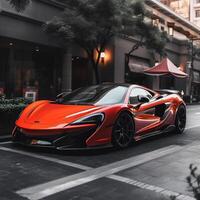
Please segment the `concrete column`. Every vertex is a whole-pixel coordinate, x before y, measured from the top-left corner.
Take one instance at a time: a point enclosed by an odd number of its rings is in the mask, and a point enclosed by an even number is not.
[[[67,49],[64,54],[63,58],[62,75],[62,91],[65,92],[70,92],[72,89],[72,56],[71,49]]]
[[[8,82],[7,87],[9,88],[7,88],[9,95],[9,96],[13,97],[14,95],[15,90],[14,89],[15,84],[16,80],[15,79],[16,69],[14,57],[14,48],[12,47],[10,47],[9,52],[9,59],[8,63],[9,67],[8,74]]]
[[[155,90],[159,90],[160,88],[160,77],[158,76],[154,76],[153,79],[153,89]]]

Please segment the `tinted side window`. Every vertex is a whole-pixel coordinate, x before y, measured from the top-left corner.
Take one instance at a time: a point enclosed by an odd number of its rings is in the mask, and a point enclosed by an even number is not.
[[[131,92],[130,96],[132,104],[140,103],[138,101],[138,96],[141,95],[148,97],[150,100],[152,98],[152,94],[146,90],[141,88],[134,88]]]

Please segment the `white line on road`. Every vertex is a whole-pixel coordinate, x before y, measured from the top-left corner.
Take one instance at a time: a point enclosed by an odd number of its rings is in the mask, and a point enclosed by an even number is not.
[[[171,154],[178,151],[182,149],[183,147],[176,145],[173,145],[163,148],[147,153],[133,157],[103,166],[98,168],[92,169],[89,170],[84,172],[69,176],[42,184],[27,188],[17,191],[17,195],[18,194],[31,200],[38,200],[49,196],[66,190],[98,179],[117,173],[126,169],[134,167],[145,163],[158,158]]]
[[[195,111],[200,110],[198,108],[200,107],[196,108],[194,108],[188,109],[187,107],[187,111]]]
[[[35,153],[25,152],[21,150],[12,149],[4,147],[0,147],[0,150],[9,152],[16,153],[27,156],[35,158],[44,160],[52,162],[63,165],[72,167],[83,170],[88,170],[92,168],[83,165],[77,164],[70,162],[62,160],[55,158],[50,157],[36,154]]]
[[[193,128],[200,128],[200,125],[193,125],[195,126],[187,127],[185,130],[195,129]]]
[[[13,143],[11,142],[13,141],[8,141],[6,142],[0,142],[0,145],[9,144]]]
[[[108,177],[108,178],[121,182],[137,187],[151,191],[158,193],[164,196],[170,197],[172,196],[176,196],[176,199],[179,200],[194,200],[196,199],[187,195],[183,195],[183,194],[167,190],[161,187],[156,186],[148,184],[146,184],[142,182],[135,180],[124,177],[117,175],[111,175],[109,176]]]

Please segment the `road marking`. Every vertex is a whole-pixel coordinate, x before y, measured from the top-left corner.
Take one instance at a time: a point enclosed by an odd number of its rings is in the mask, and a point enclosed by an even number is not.
[[[144,189],[158,193],[164,196],[170,197],[172,196],[176,196],[176,199],[179,200],[194,200],[196,199],[187,195],[182,195],[184,194],[179,193],[164,189],[165,188],[154,186],[155,185],[146,184],[142,182],[135,180],[124,177],[117,175],[111,175],[107,177],[109,178],[120,182],[121,182],[138,187],[142,189]]]
[[[97,168],[93,169],[73,175],[69,176],[42,184],[27,188],[17,191],[17,195],[18,194],[31,200],[38,200],[49,196],[66,190],[83,184],[88,183],[93,181],[119,172],[145,163],[164,156],[174,153],[182,149],[183,147],[176,145],[172,145],[167,147],[152,151],[152,152],[147,153],[133,157],[113,163]]]
[[[6,142],[0,142],[0,145],[5,144],[11,144],[12,142],[13,141],[8,141]]]
[[[4,147],[0,147],[0,150],[9,152],[16,153],[27,156],[35,158],[44,160],[52,162],[63,165],[68,166],[79,169],[84,170],[88,170],[92,168],[83,165],[77,164],[70,162],[62,160],[55,158],[50,157],[36,154],[35,153],[25,152],[21,150],[12,149]]]
[[[197,106],[188,108],[187,106],[186,110],[189,111],[195,111],[200,110],[200,106],[199,105]]]
[[[188,130],[196,128],[200,128],[200,125],[196,125],[189,127],[184,130]]]

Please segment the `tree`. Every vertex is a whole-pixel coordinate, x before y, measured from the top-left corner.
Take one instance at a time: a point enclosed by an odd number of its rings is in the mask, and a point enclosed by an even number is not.
[[[47,32],[57,36],[63,40],[64,44],[68,45],[68,43],[73,42],[77,44],[85,50],[92,65],[95,75],[97,84],[100,82],[99,70],[98,67],[101,53],[104,49],[107,44],[114,35],[114,34],[121,26],[120,3],[115,0],[72,0],[67,3],[67,6],[62,16],[60,17],[55,17],[50,21],[46,23],[45,28]],[[95,52],[97,52],[97,57],[95,56]]]
[[[160,31],[158,27],[152,25],[152,22],[148,22],[146,21],[146,17],[151,17],[151,13],[145,9],[144,5],[140,2],[136,2],[134,5],[133,9],[134,13],[137,17],[135,21],[134,23],[133,21],[134,26],[131,25],[133,24],[126,24],[126,30],[124,30],[124,33],[131,36],[136,36],[137,40],[131,49],[127,54],[127,64],[129,63],[129,59],[133,52],[137,50],[138,48],[143,46],[152,51],[159,54],[161,57],[166,54],[165,53],[165,46],[166,44],[169,40],[166,32],[164,31]]]
[[[142,1],[118,0],[69,0],[66,4],[66,8],[63,14],[59,17],[55,17],[45,24],[45,31],[61,39],[64,44],[75,43],[77,44],[85,50],[92,65],[97,83],[101,82],[99,71],[100,56],[113,36],[120,35],[140,36],[141,38],[139,42],[131,49],[130,54],[136,49],[143,45],[154,49],[158,52],[162,52],[165,43],[162,37],[165,34],[160,33],[158,29],[149,24],[145,23],[145,16],[146,12]],[[94,56],[96,52],[97,56]]]
[[[13,7],[14,7],[17,12],[21,12],[24,11],[30,2],[32,0],[7,0],[12,6]]]

